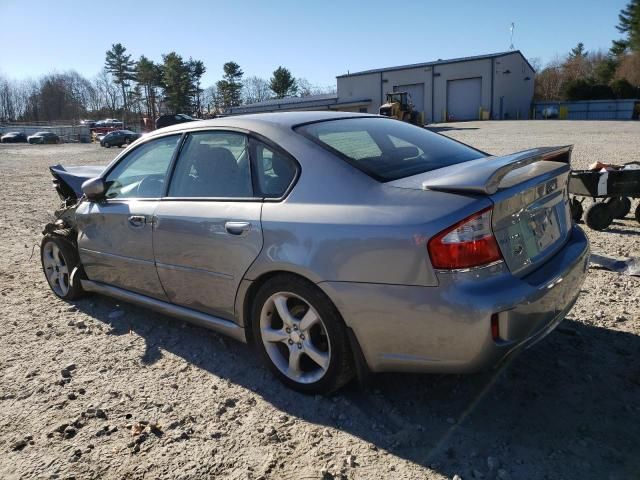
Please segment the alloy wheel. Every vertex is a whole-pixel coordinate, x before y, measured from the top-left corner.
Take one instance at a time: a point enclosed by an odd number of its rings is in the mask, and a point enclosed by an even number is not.
[[[54,242],[50,241],[44,246],[43,253],[43,265],[47,279],[51,287],[57,295],[64,297],[69,292],[70,286],[70,273],[65,259],[59,247]]]
[[[260,336],[266,351],[273,364],[285,375],[290,379],[296,382],[305,384],[317,382],[325,375],[329,367],[331,359],[331,346],[326,327],[317,311],[306,300],[299,296],[288,292],[279,292],[270,296],[263,306],[260,315]]]

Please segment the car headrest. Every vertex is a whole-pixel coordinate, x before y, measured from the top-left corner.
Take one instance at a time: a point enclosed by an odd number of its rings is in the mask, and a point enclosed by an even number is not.
[[[199,144],[190,152],[194,157],[193,163],[199,178],[218,178],[236,174],[238,170],[238,165],[236,160],[232,153],[227,149],[222,147],[214,147],[212,148],[205,144]]]

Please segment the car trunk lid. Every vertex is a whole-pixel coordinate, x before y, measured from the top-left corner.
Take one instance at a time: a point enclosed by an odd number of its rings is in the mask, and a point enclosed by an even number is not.
[[[387,183],[391,186],[448,192],[488,198],[493,202],[492,227],[501,252],[508,267],[513,274],[523,276],[541,264],[560,249],[570,235],[571,223],[567,186],[570,167],[571,146],[530,149],[509,155],[488,157],[470,161]]]

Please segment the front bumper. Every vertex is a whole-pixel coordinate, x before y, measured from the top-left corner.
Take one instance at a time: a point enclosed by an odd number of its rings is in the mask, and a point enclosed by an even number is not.
[[[406,286],[337,282],[323,282],[319,284],[335,303],[346,323],[354,332],[371,371],[407,371],[445,373],[470,373],[495,365],[508,355],[541,339],[558,325],[574,304],[587,273],[589,257],[588,239],[579,227],[574,227],[568,242],[563,248],[538,269],[522,278],[514,277],[503,264],[472,271],[440,274],[438,287]],[[501,340],[495,342],[491,333],[491,317],[498,313]]]

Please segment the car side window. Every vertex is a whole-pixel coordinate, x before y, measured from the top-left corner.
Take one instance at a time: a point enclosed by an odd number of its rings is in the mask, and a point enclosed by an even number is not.
[[[278,198],[283,195],[295,177],[297,168],[296,164],[291,158],[259,141],[253,139],[251,152],[252,156],[257,187],[260,191],[259,195],[268,198]]]
[[[112,171],[107,175],[106,180],[108,187],[106,194],[106,199],[123,198],[155,198],[163,196],[166,176],[172,157],[181,135],[172,135],[147,142],[136,148],[120,161]]]
[[[242,133],[221,131],[204,131],[190,134],[182,149],[173,174],[169,191],[169,197],[175,197],[248,198],[253,197],[253,192],[248,154],[248,137]]]

